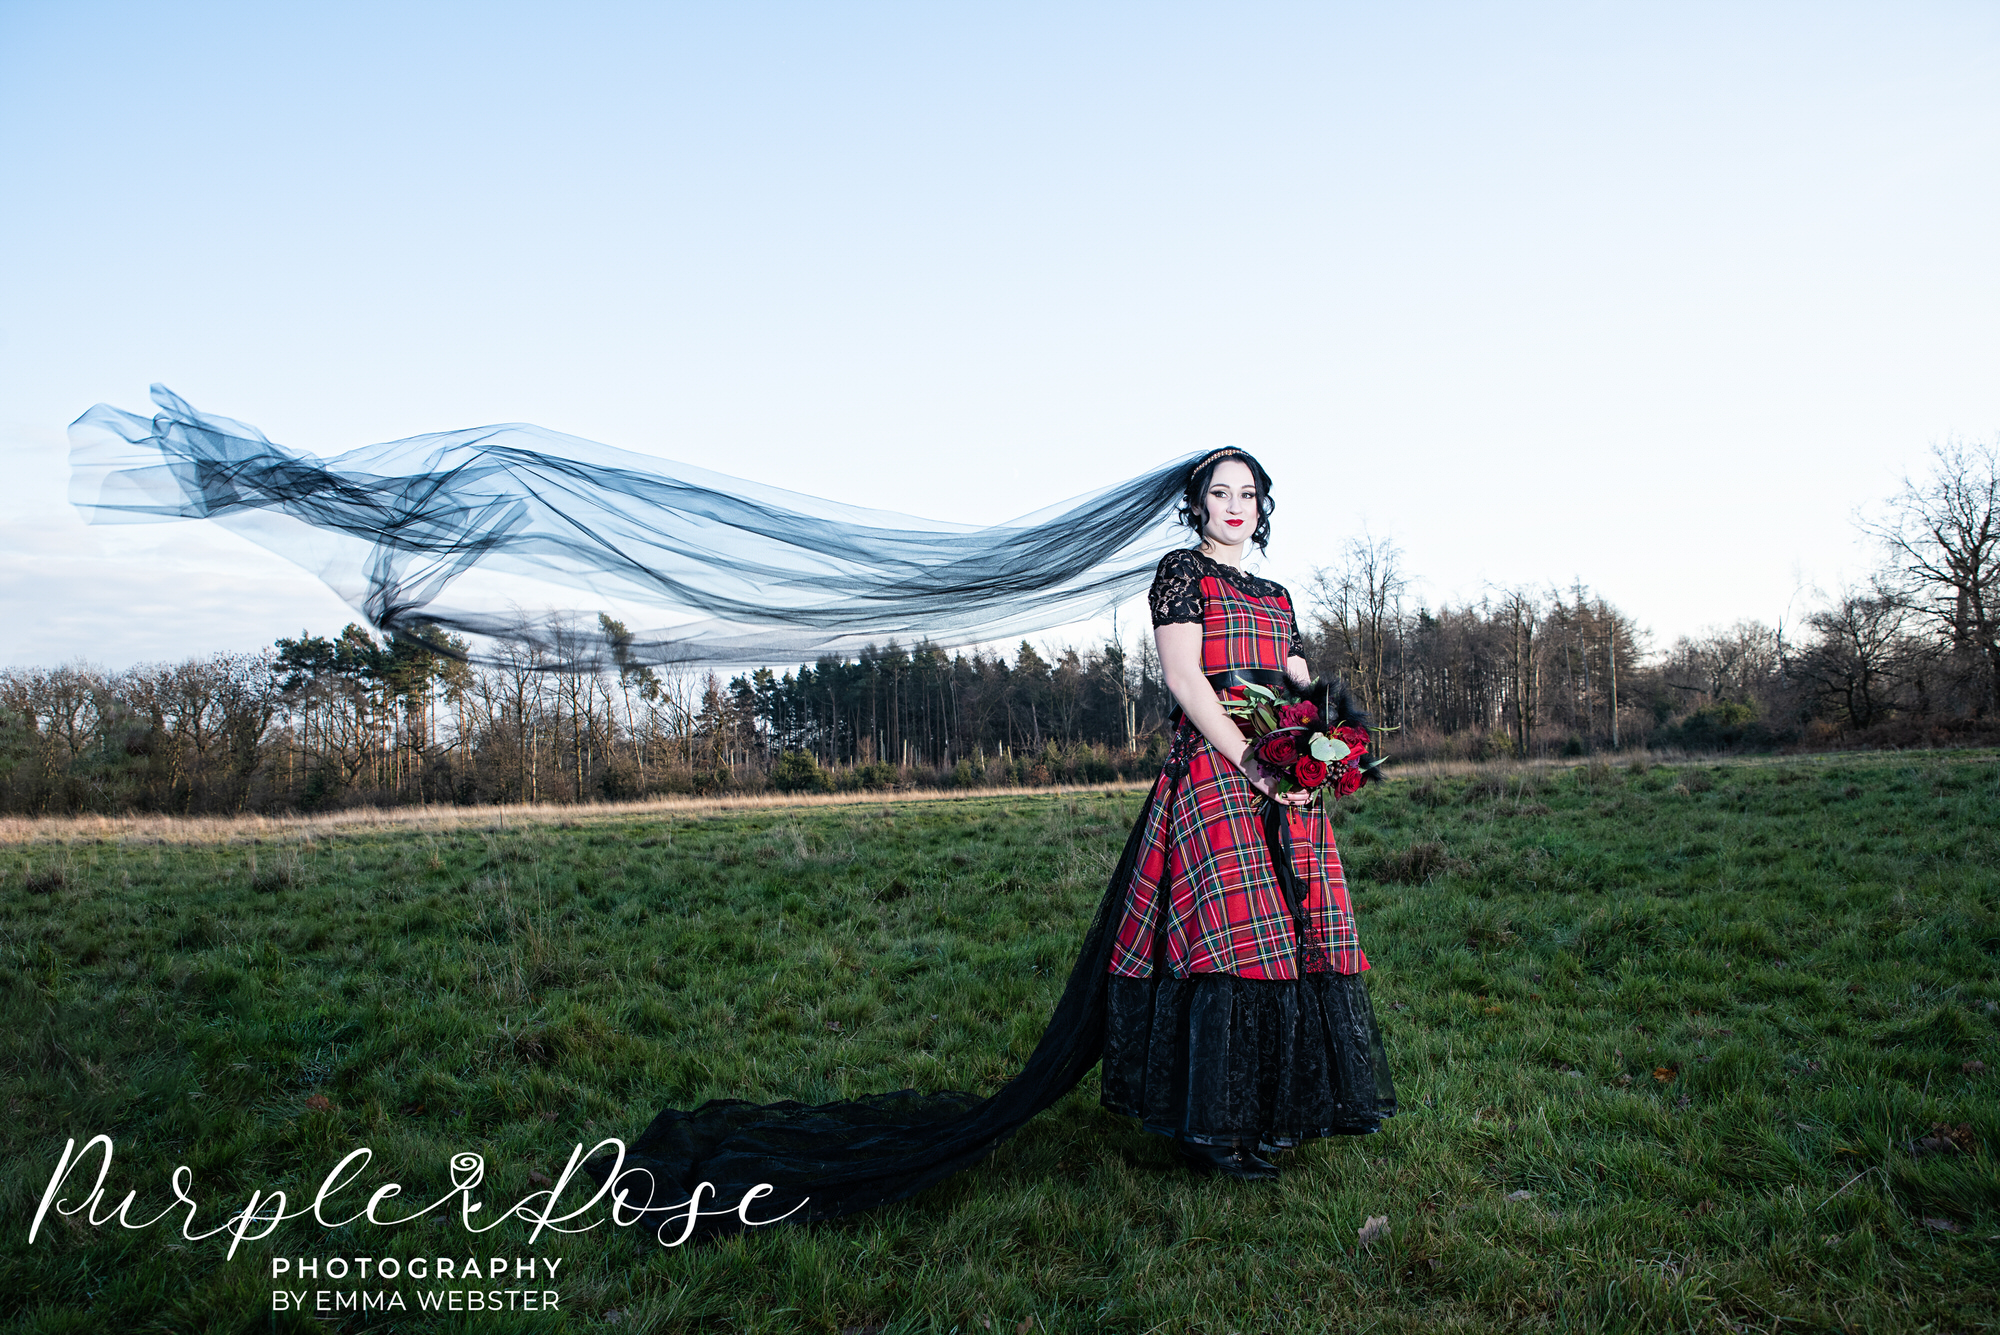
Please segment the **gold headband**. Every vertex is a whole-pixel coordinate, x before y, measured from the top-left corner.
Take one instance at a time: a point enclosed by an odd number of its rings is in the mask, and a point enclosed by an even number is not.
[[[1234,455],[1247,457],[1239,447],[1226,447],[1215,451],[1201,459],[1190,469],[1190,478],[1197,472],[1211,463],[1227,456]]]

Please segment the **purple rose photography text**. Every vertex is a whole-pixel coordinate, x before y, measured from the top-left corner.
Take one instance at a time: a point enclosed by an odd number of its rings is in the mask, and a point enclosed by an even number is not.
[[[693,1236],[700,1217],[733,1214],[748,1228],[776,1223],[805,1206],[805,1199],[775,1218],[752,1217],[754,1204],[775,1191],[769,1183],[752,1186],[737,1202],[704,1209],[717,1189],[703,1181],[685,1199],[668,1206],[633,1205],[635,1187],[654,1200],[654,1177],[647,1169],[625,1167],[625,1144],[606,1137],[587,1151],[578,1143],[555,1181],[492,1215],[474,1195],[486,1178],[486,1159],[473,1151],[454,1154],[447,1163],[452,1189],[417,1210],[402,1214],[391,1204],[404,1190],[397,1182],[380,1183],[361,1204],[359,1182],[374,1154],[368,1147],[355,1148],[331,1168],[310,1200],[294,1208],[286,1191],[254,1189],[240,1207],[215,1222],[215,1208],[198,1199],[191,1168],[177,1165],[167,1182],[172,1199],[150,1217],[132,1218],[145,1210],[134,1187],[115,1205],[106,1204],[115,1155],[112,1137],[99,1133],[79,1148],[74,1137],[66,1142],[27,1232],[33,1246],[50,1214],[82,1219],[92,1228],[149,1229],[177,1215],[179,1232],[190,1243],[228,1237],[226,1259],[234,1259],[241,1244],[269,1239],[289,1220],[309,1217],[323,1229],[345,1229],[362,1222],[387,1229],[429,1217],[441,1222],[455,1213],[468,1233],[484,1236],[512,1218],[530,1227],[525,1242],[532,1246],[546,1230],[564,1234],[592,1231],[608,1220],[617,1227],[634,1226],[660,1215],[654,1234],[667,1247],[678,1246]],[[406,1279],[459,1285],[415,1294],[419,1308],[455,1311],[531,1311],[558,1308],[560,1295],[553,1287],[560,1259],[468,1253],[404,1258],[357,1255],[322,1257],[275,1255],[270,1259],[273,1309],[329,1313],[406,1307],[400,1292],[378,1288],[317,1289],[319,1281],[396,1282]],[[612,1170],[588,1198],[564,1208],[563,1198],[586,1160],[604,1150],[615,1155]],[[87,1193],[72,1201],[70,1180],[95,1158],[95,1176]]]

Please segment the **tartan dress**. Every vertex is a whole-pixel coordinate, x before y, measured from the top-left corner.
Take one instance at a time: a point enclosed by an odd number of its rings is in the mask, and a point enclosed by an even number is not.
[[[1289,1148],[1312,1136],[1371,1132],[1395,1107],[1380,1036],[1359,975],[1370,966],[1360,948],[1337,848],[1322,807],[1276,807],[1176,709],[1176,728],[1165,765],[1141,816],[1140,842],[1111,949],[1103,1086],[1104,1106],[1139,1117],[1149,1130],[1207,1144],[1254,1143],[1265,1150]],[[1285,588],[1185,549],[1162,559],[1151,597],[1154,624],[1201,623],[1203,672],[1281,671],[1299,648],[1295,616]],[[1286,858],[1303,893],[1297,920],[1273,860]],[[1241,685],[1224,685],[1216,693],[1226,699],[1242,695]]]

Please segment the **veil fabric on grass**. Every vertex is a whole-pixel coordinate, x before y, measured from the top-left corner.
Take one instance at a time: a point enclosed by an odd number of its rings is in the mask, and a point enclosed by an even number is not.
[[[1143,832],[1154,803],[1172,800],[1172,787],[1159,784],[1148,794],[1080,949],[1078,958],[1041,1038],[1020,1071],[989,1097],[969,1092],[905,1089],[819,1105],[787,1101],[761,1105],[737,1099],[713,1099],[692,1110],[663,1108],[618,1160],[607,1154],[581,1166],[601,1187],[615,1170],[629,1211],[645,1211],[633,1225],[669,1244],[682,1239],[690,1201],[703,1212],[688,1235],[695,1241],[743,1231],[738,1205],[760,1185],[772,1189],[746,1206],[747,1222],[810,1222],[838,1218],[903,1200],[976,1163],[1078,1084],[1102,1056],[1108,1003],[1109,965],[1125,894],[1145,845]]]
[[[99,403],[71,425],[72,502],[92,524],[210,518],[315,574],[382,633],[407,636],[439,630],[465,638],[470,658],[488,660],[504,645],[538,647],[544,665],[693,663],[760,665],[845,653],[891,637],[960,644],[1013,637],[1089,618],[1142,590],[1175,531],[1172,515],[1193,456],[1002,524],[974,528],[840,504],[520,423],[470,428],[361,447],[324,459],[274,443],[255,427],[197,410],[159,384],[150,418]],[[612,638],[598,614],[635,608],[657,610],[662,624]],[[530,582],[551,596],[524,600]]]

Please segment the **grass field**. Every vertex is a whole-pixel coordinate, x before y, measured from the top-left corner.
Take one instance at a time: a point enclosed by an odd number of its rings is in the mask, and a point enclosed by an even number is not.
[[[135,1232],[52,1214],[31,1248],[26,1231],[66,1138],[116,1137],[108,1204],[136,1188],[135,1220],[170,1204],[169,1173],[186,1163],[208,1228],[261,1188],[306,1196],[357,1145],[375,1150],[362,1190],[394,1180],[414,1202],[445,1194],[451,1154],[483,1153],[489,1217],[558,1171],[576,1142],[637,1133],[658,1106],[724,1096],[812,1101],[904,1086],[993,1089],[1034,1045],[1142,796],[1135,792],[834,804],[282,825],[13,825],[0,845],[1,1321],[26,1331],[328,1330],[329,1323],[271,1310],[271,1257],[538,1255],[562,1259],[558,1313],[447,1316],[410,1310],[335,1318],[341,1329],[867,1331],[1989,1330],[2000,1324],[2000,833],[2000,755],[1961,753],[1412,775],[1351,802],[1337,817],[1403,1111],[1379,1136],[1302,1148],[1275,1185],[1190,1178],[1161,1141],[1097,1107],[1094,1075],[975,1170],[875,1215],[671,1250],[598,1231],[529,1245],[516,1223],[474,1242],[457,1222],[327,1230],[303,1217],[225,1261],[226,1239],[183,1242],[175,1219]],[[1389,1231],[1363,1248],[1356,1230],[1376,1215]]]

